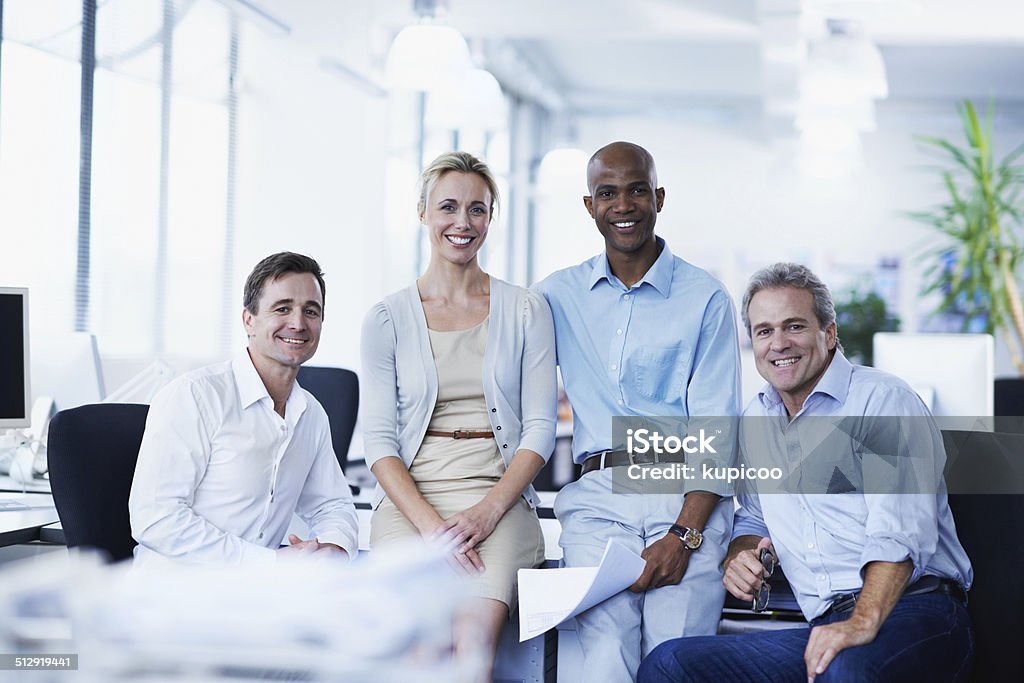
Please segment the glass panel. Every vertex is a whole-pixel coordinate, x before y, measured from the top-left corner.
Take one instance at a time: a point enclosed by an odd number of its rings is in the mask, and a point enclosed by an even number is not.
[[[80,70],[79,65],[81,3],[74,0],[39,2],[35,0],[4,0],[4,34],[0,98],[0,242],[3,246],[0,285],[30,287],[30,321],[32,338],[49,331],[70,331],[74,324],[74,289],[78,199]]]

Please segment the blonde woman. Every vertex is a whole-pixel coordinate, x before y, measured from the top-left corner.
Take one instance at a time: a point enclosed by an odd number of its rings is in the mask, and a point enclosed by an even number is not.
[[[407,288],[384,299],[367,313],[362,332],[362,418],[367,462],[378,481],[371,532],[371,546],[411,536],[452,539],[451,563],[472,579],[477,598],[468,610],[473,626],[456,628],[456,648],[467,648],[468,638],[482,634],[492,660],[499,632],[515,605],[517,569],[539,565],[544,559],[544,541],[534,508],[539,500],[530,483],[554,449],[556,394],[554,335],[550,310],[542,296],[487,275],[477,259],[498,202],[497,186],[488,166],[468,153],[451,151],[436,158],[422,174],[418,213],[431,245],[431,259],[424,274]]]

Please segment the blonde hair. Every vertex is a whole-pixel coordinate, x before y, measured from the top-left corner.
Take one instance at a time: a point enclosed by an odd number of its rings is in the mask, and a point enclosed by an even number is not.
[[[464,173],[474,173],[483,179],[491,196],[491,203],[489,210],[492,219],[498,208],[499,202],[497,183],[487,164],[469,153],[460,151],[452,151],[442,154],[432,161],[422,173],[419,181],[420,193],[418,209],[421,214],[425,211],[428,194],[433,185],[446,173],[452,171]]]

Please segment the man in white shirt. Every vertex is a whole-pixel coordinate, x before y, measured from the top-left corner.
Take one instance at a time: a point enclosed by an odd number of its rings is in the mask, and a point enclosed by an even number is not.
[[[250,274],[245,285],[242,320],[249,339],[247,351],[232,360],[203,368],[175,379],[156,396],[150,408],[129,502],[136,563],[149,562],[158,557],[197,563],[234,563],[256,560],[273,560],[277,554],[331,554],[354,557],[358,547],[358,523],[348,484],[333,451],[328,417],[316,399],[295,382],[299,366],[315,354],[321,332],[325,289],[321,269],[313,258],[283,251],[263,259]],[[309,525],[311,540],[289,536],[290,545],[280,547],[295,512]]]

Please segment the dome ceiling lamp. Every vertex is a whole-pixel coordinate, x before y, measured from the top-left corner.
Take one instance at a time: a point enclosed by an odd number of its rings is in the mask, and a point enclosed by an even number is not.
[[[405,27],[396,35],[387,55],[385,69],[386,82],[389,88],[424,92],[432,90],[447,82],[460,82],[472,67],[468,47],[462,34],[444,21],[445,9],[443,0],[414,0],[413,9],[418,18],[417,23]]]

